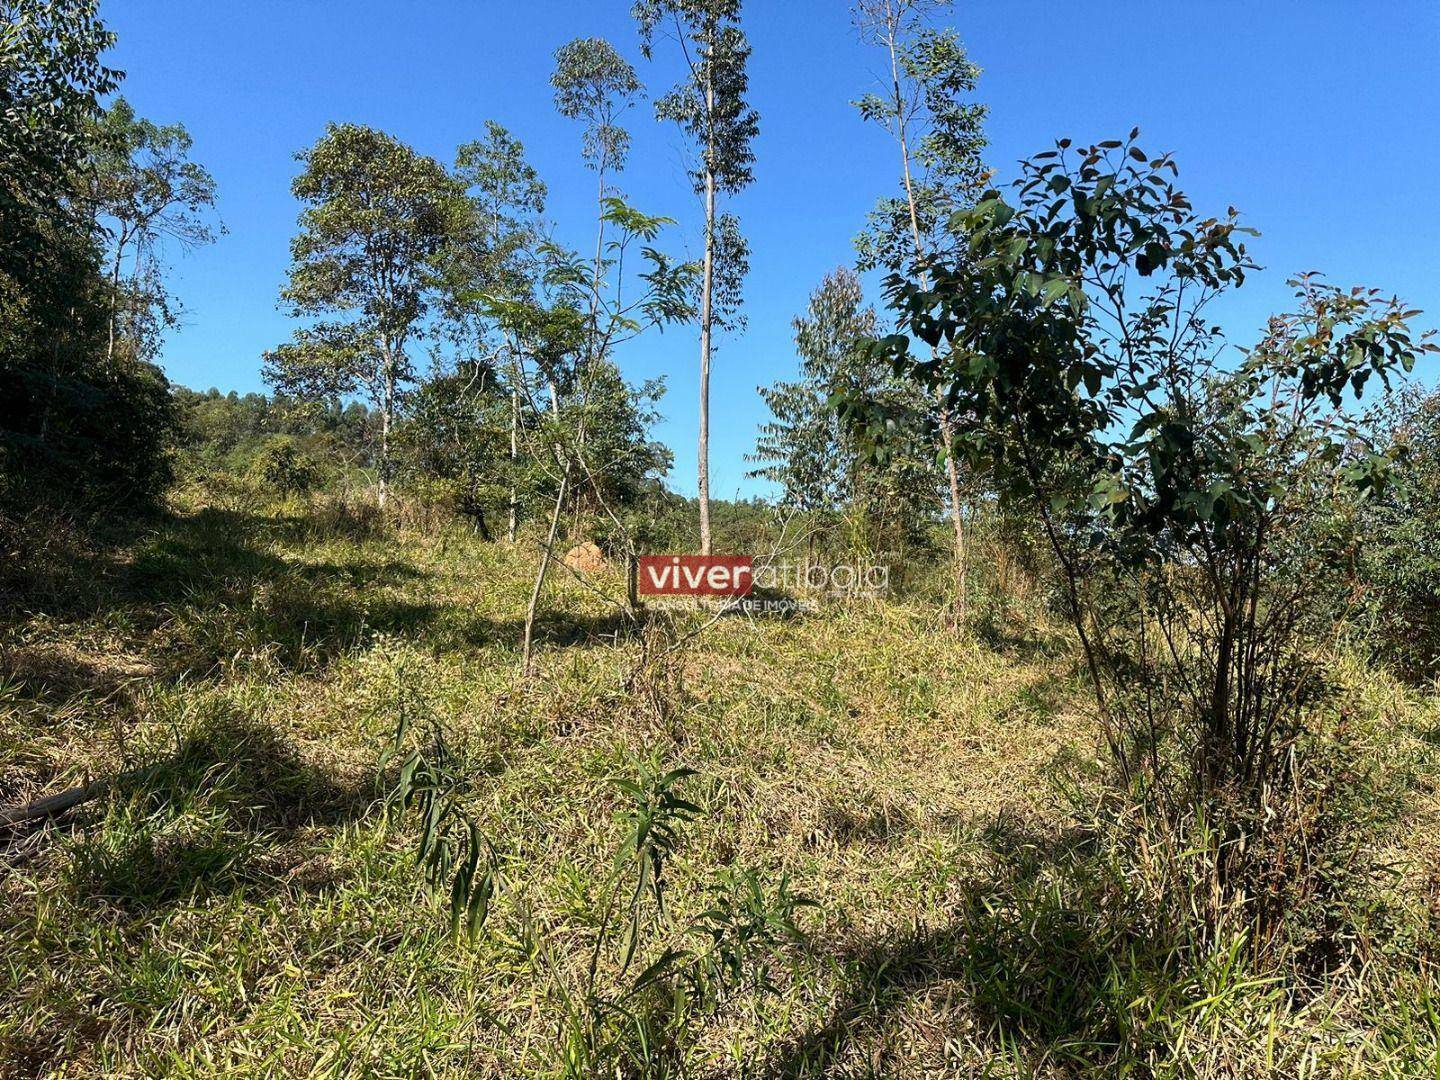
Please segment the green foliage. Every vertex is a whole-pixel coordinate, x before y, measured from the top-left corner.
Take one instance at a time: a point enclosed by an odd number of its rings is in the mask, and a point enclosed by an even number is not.
[[[733,214],[717,214],[717,197],[738,192],[753,181],[753,142],[758,132],[758,114],[747,101],[750,46],[740,25],[741,0],[637,0],[631,12],[639,26],[644,54],[650,58],[657,30],[673,33],[689,75],[655,103],[656,118],[675,121],[692,142],[698,160],[690,170],[695,190],[705,198],[704,246],[698,310],[700,325],[700,436],[697,463],[701,552],[708,555],[712,548],[709,457],[710,379],[715,331],[744,327],[740,309],[750,249]]]
[[[50,229],[67,232],[88,230],[84,207],[74,199],[77,181],[92,153],[91,126],[101,113],[100,99],[115,88],[122,74],[106,66],[102,55],[114,45],[114,36],[99,19],[96,0],[4,0],[0,9],[0,155],[0,275],[22,285],[43,283],[38,267],[28,275],[25,266],[44,251]]]
[[[479,276],[485,285],[498,277],[502,292],[523,292],[529,284],[525,274],[527,249],[536,238],[538,217],[545,212],[546,185],[526,159],[523,144],[500,124],[487,120],[485,137],[462,145],[457,151],[454,174],[476,203],[482,223],[477,235],[482,241],[485,272]]]
[[[101,97],[115,88],[119,77],[102,59],[114,38],[97,17],[95,3],[11,1],[0,5],[0,298],[0,503],[7,511],[47,503],[70,512],[132,507],[152,501],[168,480],[173,419],[166,380],[142,355],[110,355],[105,339],[111,293],[101,273],[102,239],[90,176],[101,173],[100,163],[115,161],[113,148],[97,139]]]
[[[751,48],[739,24],[741,0],[638,0],[631,11],[640,28],[644,53],[650,57],[657,32],[663,33],[673,24],[689,64],[690,76],[655,102],[656,118],[676,122],[695,145],[699,159],[691,174],[697,192],[704,192],[709,177],[720,192],[735,193],[753,181],[753,143],[759,128],[758,114],[748,103],[748,64]]]
[[[1066,608],[1084,648],[1118,776],[1141,786],[1149,811],[1175,825],[1197,814],[1215,830],[1218,898],[1251,903],[1257,926],[1273,927],[1284,911],[1265,906],[1266,877],[1281,863],[1300,875],[1316,872],[1326,856],[1316,847],[1297,861],[1285,838],[1299,811],[1281,796],[1304,779],[1293,750],[1313,718],[1322,682],[1306,652],[1317,604],[1306,602],[1335,584],[1335,509],[1365,497],[1386,469],[1365,427],[1343,401],[1347,389],[1358,397],[1372,377],[1385,383],[1434,346],[1408,332],[1413,312],[1372,290],[1334,288],[1309,275],[1296,279],[1297,310],[1271,319],[1263,339],[1231,370],[1215,363],[1222,337],[1201,313],[1251,269],[1236,212],[1202,219],[1175,185],[1172,159],[1145,155],[1132,136],[1074,152],[1068,140],[1024,163],[1013,202],[995,191],[953,221],[969,245],[960,263],[933,265],[929,281],[892,275],[888,284],[904,331],[879,343],[900,372],[940,399],[960,422],[956,449],[990,472],[1004,497],[1028,508],[1041,521],[1066,581]],[[852,409],[881,438],[887,409]],[[909,334],[929,347],[922,357],[911,355]]]
[[[610,43],[600,38],[578,38],[561,47],[555,54],[555,69],[551,77],[556,107],[561,115],[584,123],[582,155],[587,165],[603,175],[623,169],[631,137],[618,121],[622,114],[630,108],[641,92],[642,86],[631,66]]]
[[[891,377],[884,362],[875,358],[867,346],[878,328],[874,310],[863,305],[862,283],[851,271],[840,269],[829,274],[811,296],[808,314],[794,319],[801,379],[793,382],[782,381],[759,391],[776,419],[762,426],[752,461],[762,464],[749,475],[762,477],[782,487],[782,501],[795,508],[845,520],[850,546],[873,550],[912,545],[939,510],[939,487],[930,434],[924,423],[926,403],[911,384]],[[904,442],[900,430],[892,427],[883,459],[877,461],[838,417],[833,402],[855,392],[886,402],[895,417],[905,413],[910,442]]]
[[[442,728],[431,719],[425,747],[413,749],[399,761],[398,776],[389,798],[393,810],[414,810],[419,816],[421,830],[415,858],[427,884],[434,890],[448,894],[451,934],[458,935],[462,925],[472,946],[488,918],[498,879],[498,861],[494,850],[464,806],[460,762],[447,745]],[[379,766],[383,775],[389,761],[403,752],[415,717],[407,707],[407,688],[400,686],[398,718],[393,740],[380,757]]]
[[[452,374],[441,375],[425,382],[412,396],[397,437],[407,469],[423,477],[441,478],[454,484],[454,510],[472,521],[485,539],[492,538],[489,523],[506,505],[508,484],[523,492],[526,509],[532,506],[536,477],[521,474],[526,464],[511,461],[509,453],[512,412],[508,391],[495,373],[481,365],[467,364]]]
[[[318,470],[305,456],[292,437],[280,436],[269,441],[260,452],[256,461],[256,474],[263,485],[280,495],[305,494],[317,484]]]
[[[620,518],[621,531],[650,497],[658,493],[673,464],[673,452],[664,444],[650,437],[651,431],[660,418],[658,405],[665,391],[663,380],[650,380],[636,387],[625,382],[619,368],[607,360],[595,366],[583,404],[562,410],[561,425],[579,425],[581,417],[570,418],[572,410],[584,410],[585,443],[575,448],[587,484],[576,492],[574,506],[581,511],[601,518],[601,532],[608,532],[605,519],[613,514]]]
[[[364,391],[381,413],[381,436],[378,457],[382,494],[390,473],[388,433],[404,387],[414,378],[410,344],[426,335],[430,310],[443,295],[445,262],[475,223],[461,185],[439,164],[388,135],[361,125],[331,125],[316,145],[299,157],[305,167],[292,188],[303,205],[299,232],[293,240],[289,283],[281,294],[296,316],[319,320],[297,331],[294,340],[266,354],[264,373],[268,383],[293,396],[321,398]]]
[[[863,0],[854,10],[862,38],[886,50],[889,61],[883,94],[869,93],[854,103],[864,120],[881,125],[900,144],[904,165],[900,195],[880,197],[855,241],[860,269],[919,274],[926,258],[955,258],[960,252],[947,222],[952,214],[971,205],[983,190],[990,175],[981,158],[987,143],[983,127],[988,108],[973,99],[980,73],[953,29],[935,29],[927,22],[932,13],[949,8],[949,1],[931,3],[924,0]]]
[[[1361,504],[1355,520],[1360,617],[1379,653],[1413,678],[1430,679],[1440,672],[1440,395],[1412,391],[1389,402],[1394,412],[1382,431],[1382,453],[1395,464],[1373,498]]]
[[[90,201],[107,239],[106,263],[110,289],[109,352],[125,347],[138,359],[153,361],[158,357],[163,332],[177,324],[180,314],[177,302],[164,286],[163,247],[174,243],[187,250],[213,241],[215,233],[206,216],[215,203],[216,185],[208,171],[188,157],[193,141],[182,124],[160,126],[137,116],[132,106],[121,97],[107,109],[92,135],[97,154],[88,175]]]
[[[667,894],[670,866],[678,857],[686,828],[706,812],[680,790],[697,772],[687,768],[667,769],[645,760],[633,762],[633,773],[610,777],[623,802],[615,817],[623,833],[601,891],[599,923],[593,928],[584,978],[575,984],[550,954],[553,946],[527,918],[520,923],[520,944],[533,964],[547,971],[562,1007],[558,1034],[567,1064],[564,1075],[579,1078],[616,1068],[643,1068],[646,1075],[668,1075],[689,1026],[699,1017],[714,1014],[732,994],[742,990],[778,992],[768,976],[770,962],[781,946],[802,939],[795,921],[798,911],[814,902],[793,892],[784,874],[771,891],[757,870],[725,868],[714,877],[710,906],[688,925],[676,926],[669,913]],[[502,900],[524,913],[519,883],[505,880],[500,856],[465,803],[470,790],[464,774],[464,761],[449,749],[441,725],[430,717],[425,746],[403,754],[411,731],[424,713],[403,682],[397,685],[397,727],[379,763],[383,777],[391,761],[398,761],[398,776],[389,800],[394,809],[414,811],[421,829],[415,858],[431,891],[448,896],[452,937],[463,928],[472,947]]]

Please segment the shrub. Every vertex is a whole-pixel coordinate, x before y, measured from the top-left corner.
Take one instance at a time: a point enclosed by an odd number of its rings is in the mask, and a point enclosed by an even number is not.
[[[1386,433],[1391,455],[1398,460],[1387,486],[1361,512],[1356,523],[1361,616],[1379,653],[1412,678],[1431,679],[1440,673],[1440,394],[1421,395],[1412,391],[1395,401],[1395,418]]]
[[[280,436],[270,440],[260,451],[255,461],[254,470],[261,482],[270,490],[281,495],[306,494],[316,486],[318,479],[318,470],[303,453],[293,438],[288,436]]]
[[[1274,318],[1236,366],[1216,363],[1224,339],[1203,312],[1253,270],[1236,212],[1203,219],[1174,185],[1172,159],[1145,155],[1132,136],[1075,151],[1068,140],[1024,163],[1012,197],[995,190],[957,219],[969,251],[919,284],[894,275],[888,282],[904,330],[927,347],[912,354],[906,333],[877,344],[927,392],[950,402],[959,427],[956,447],[1039,523],[1062,573],[1062,604],[1082,647],[1120,792],[1176,846],[1193,836],[1213,862],[1213,888],[1195,911],[1213,933],[1240,909],[1259,941],[1271,941],[1298,900],[1275,877],[1320,874],[1332,851],[1302,842],[1312,804],[1290,795],[1313,784],[1300,749],[1324,714],[1324,675],[1312,648],[1326,609],[1312,601],[1343,586],[1336,568],[1345,537],[1333,528],[1385,475],[1386,459],[1344,398],[1405,369],[1436,346],[1410,335],[1411,310],[1373,290],[1335,288],[1308,274],[1293,280],[1298,308]],[[848,410],[865,431],[888,429],[884,405],[859,399]]]

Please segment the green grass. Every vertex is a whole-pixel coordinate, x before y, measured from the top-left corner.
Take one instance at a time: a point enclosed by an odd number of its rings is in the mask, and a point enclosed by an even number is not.
[[[902,603],[835,609],[796,620],[726,618],[656,662],[679,632],[663,622],[633,632],[588,588],[561,574],[547,599],[537,677],[518,678],[518,640],[535,549],[484,544],[461,531],[393,532],[352,514],[291,504],[254,510],[186,505],[104,551],[57,549],[5,613],[0,681],[0,802],[10,805],[94,777],[120,777],[104,795],[52,827],[11,840],[0,871],[0,1076],[561,1076],[578,1052],[563,1004],[584,979],[623,825],[614,778],[644,759],[699,770],[684,790],[706,813],[684,831],[667,888],[677,923],[701,914],[717,869],[750,867],[818,901],[799,915],[806,936],[774,957],[772,992],[747,988],[710,1013],[666,1028],[669,1002],[645,999],[643,1009],[674,1038],[647,1058],[627,1042],[621,1076],[1437,1075],[1432,874],[1436,873],[1436,702],[1353,664],[1341,668],[1359,749],[1397,798],[1381,843],[1394,872],[1363,897],[1364,961],[1315,986],[1251,970],[1241,936],[1198,947],[1159,930],[1130,857],[1079,835],[1061,790],[1094,788],[1097,750],[1080,675],[1068,650],[1038,636],[1000,648],[938,632],[935,611]],[[475,945],[450,938],[446,898],[429,893],[415,868],[416,820],[386,811],[376,767],[400,703],[444,724],[465,776],[469,810],[498,851],[504,887]]]

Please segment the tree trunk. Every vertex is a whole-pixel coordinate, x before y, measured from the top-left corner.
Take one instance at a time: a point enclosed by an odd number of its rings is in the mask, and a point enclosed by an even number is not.
[[[389,442],[395,391],[394,363],[386,359],[386,371],[383,378],[383,389],[381,415],[381,440],[379,470],[378,499],[381,510],[387,506],[390,465]]]
[[[108,322],[108,335],[107,362],[113,361],[117,337],[118,310],[120,301],[119,288],[123,250],[127,239],[124,228],[117,239],[115,255],[111,277],[111,295],[110,316]]]
[[[514,544],[517,538],[518,514],[518,497],[516,471],[518,467],[518,434],[520,415],[520,404],[518,388],[512,388],[511,402],[510,460],[511,466],[509,493],[507,535],[509,543]]]
[[[550,519],[548,534],[528,605],[522,643],[522,674],[528,676],[532,671],[533,633],[541,594],[552,557],[562,511],[567,492],[570,471],[568,465],[563,472]]]
[[[968,620],[967,585],[967,545],[957,464],[953,455],[953,429],[948,412],[942,401],[937,403],[940,410],[940,426],[946,458],[950,511],[954,534],[955,594],[953,610],[953,622],[956,629],[963,627]],[[914,248],[917,261],[923,260],[925,253],[918,222],[918,212],[913,188],[904,100],[900,85],[897,40],[896,42],[898,12],[889,23],[887,34],[897,126],[896,130],[901,152],[904,185],[906,193]],[[929,289],[928,272],[921,266],[920,271],[922,286]],[[932,357],[938,352],[932,347]]]
[[[953,625],[958,630],[968,623],[968,566],[966,534],[962,513],[962,503],[958,467],[951,448],[953,444],[953,428],[947,411],[942,408],[940,423],[942,437],[946,444],[946,462],[951,514],[954,533],[954,573],[955,593],[953,609]]]
[[[698,473],[697,479],[700,525],[700,554],[709,555],[712,550],[709,485],[708,446],[709,442],[709,387],[712,342],[714,257],[716,190],[714,172],[707,164],[705,180],[706,222],[701,301],[700,330],[699,432],[697,457]],[[713,89],[707,87],[707,108],[713,108]]]

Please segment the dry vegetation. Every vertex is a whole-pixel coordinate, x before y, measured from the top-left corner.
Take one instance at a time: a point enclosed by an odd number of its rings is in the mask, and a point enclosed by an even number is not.
[[[726,618],[680,647],[671,621],[632,632],[574,578],[557,580],[538,678],[519,682],[516,646],[530,555],[453,531],[390,530],[335,506],[224,510],[191,502],[105,555],[52,548],[49,573],[15,601],[5,633],[0,785],[7,805],[95,778],[112,778],[101,795],[57,822],[9,836],[3,879],[0,1070],[7,1075],[562,1075],[567,1065],[560,999],[586,963],[619,830],[614,777],[643,760],[698,769],[684,791],[707,811],[683,835],[669,890],[677,918],[696,913],[717,867],[751,866],[817,901],[798,916],[804,935],[772,963],[773,992],[745,988],[665,1050],[665,1069],[696,1075],[806,1076],[1061,1075],[1129,1064],[1145,1075],[1427,1073],[1436,1047],[1425,917],[1434,864],[1433,703],[1352,666],[1343,705],[1359,760],[1386,763],[1372,790],[1409,793],[1388,818],[1396,880],[1376,883],[1369,959],[1310,998],[1285,993],[1218,951],[1210,968],[1170,967],[1114,889],[1141,864],[1095,848],[1072,822],[1099,772],[1082,683],[1066,643],[1033,627],[1001,649],[933,632],[934,608],[882,603],[789,620]],[[470,806],[497,849],[505,885],[474,947],[451,938],[445,908],[414,871],[415,822],[386,811],[376,765],[400,706],[443,721],[470,781]]]

